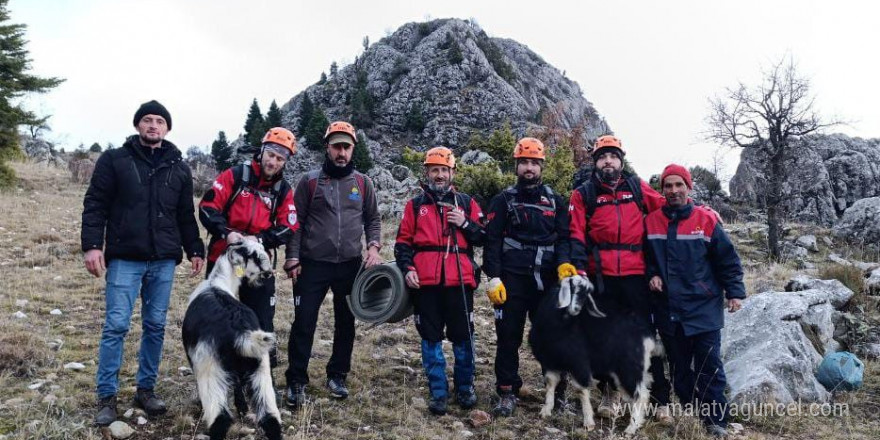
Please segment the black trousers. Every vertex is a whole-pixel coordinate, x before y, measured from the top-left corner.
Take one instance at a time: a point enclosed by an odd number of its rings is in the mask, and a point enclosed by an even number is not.
[[[318,262],[306,259],[301,259],[302,271],[293,289],[294,301],[294,320],[291,326],[288,344],[288,352],[289,366],[285,373],[288,386],[295,384],[305,384],[309,382],[308,366],[312,351],[314,336],[317,325],[320,308],[329,288],[333,290],[334,326],[334,339],[331,357],[326,367],[327,378],[345,378],[351,369],[351,357],[355,335],[355,319],[348,306],[347,299],[351,292],[354,280],[361,266],[361,258],[339,263]]]
[[[656,334],[657,328],[653,317],[654,308],[653,304],[655,299],[651,296],[656,294],[650,291],[647,278],[643,275],[626,276],[616,277],[603,276],[605,292],[597,292],[594,297],[601,312],[614,314],[619,312],[635,310],[644,316],[651,322]],[[651,356],[649,371],[654,379],[651,388],[651,402],[664,406],[670,402],[670,394],[671,388],[670,383],[665,374],[664,359],[658,356]],[[591,276],[591,280],[595,283],[595,279]]]
[[[685,335],[681,323],[672,323],[673,331],[661,335],[665,342],[670,363],[675,393],[682,404],[692,403],[699,405],[701,418],[705,424],[715,424],[726,428],[730,416],[724,391],[726,387],[726,378],[720,351],[720,330],[710,331],[689,336]]]
[[[504,304],[494,306],[495,316],[495,326],[497,339],[495,365],[496,385],[496,391],[500,394],[512,392],[517,395],[523,383],[519,373],[519,350],[522,344],[526,319],[532,320],[537,310],[540,301],[547,291],[551,291],[557,282],[555,274],[541,277],[546,291],[539,292],[534,275],[514,274],[502,271],[501,280],[506,288],[507,299]]]
[[[425,286],[419,289],[414,289],[411,296],[414,308],[414,318],[418,333],[422,339],[431,342],[438,342],[443,340],[444,336],[454,343],[470,342],[470,333],[473,328],[473,289],[465,286],[465,293],[463,298],[461,286]]]
[[[256,314],[261,330],[274,333],[274,320],[276,304],[275,289],[275,284],[276,278],[273,276],[262,280],[261,286],[253,287],[245,283],[241,284],[239,292],[239,300]],[[277,366],[277,350],[273,348],[270,353],[270,366],[273,368]],[[206,269],[206,278],[209,276],[215,264],[214,262],[208,262]]]

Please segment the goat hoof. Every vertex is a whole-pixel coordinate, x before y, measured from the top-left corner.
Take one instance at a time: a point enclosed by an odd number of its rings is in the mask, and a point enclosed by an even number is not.
[[[594,431],[596,426],[595,423],[586,423],[585,425],[584,423],[584,428],[589,432],[590,432]]]
[[[543,406],[540,412],[541,419],[542,418],[547,418],[551,416],[552,412],[552,408],[545,406]]]

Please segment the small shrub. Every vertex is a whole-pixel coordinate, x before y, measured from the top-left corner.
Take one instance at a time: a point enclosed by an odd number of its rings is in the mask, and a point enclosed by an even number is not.
[[[17,377],[32,377],[40,367],[47,365],[49,353],[45,343],[39,341],[31,335],[27,333],[17,333],[12,330],[4,330],[4,334],[0,335],[0,371],[7,372]]]
[[[864,291],[866,287],[863,271],[857,267],[837,264],[829,264],[821,266],[817,276],[821,279],[834,279],[838,280],[858,295]]]
[[[454,181],[455,186],[458,190],[467,194],[475,198],[478,202],[483,210],[487,211],[489,200],[507,187],[515,183],[516,179],[514,175],[509,173],[502,173],[494,162],[478,165],[457,165]]]
[[[423,164],[425,156],[425,152],[420,152],[413,149],[406,145],[402,150],[400,164],[406,166],[416,176],[421,176],[423,172]]]

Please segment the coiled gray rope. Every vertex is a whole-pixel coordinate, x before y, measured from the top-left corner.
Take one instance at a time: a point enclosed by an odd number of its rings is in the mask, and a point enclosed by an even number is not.
[[[394,262],[373,266],[360,272],[354,282],[351,294],[348,299],[349,306],[355,318],[363,322],[374,324],[390,323],[399,322],[412,314],[413,310],[408,290],[406,286],[403,274]]]

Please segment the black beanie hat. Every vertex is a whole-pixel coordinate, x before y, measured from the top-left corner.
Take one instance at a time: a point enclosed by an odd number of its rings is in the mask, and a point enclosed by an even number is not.
[[[150,101],[142,104],[136,112],[134,116],[133,125],[136,127],[141,119],[146,115],[151,114],[161,116],[166,120],[169,132],[172,127],[172,120],[169,112],[162,104],[155,100]]]

